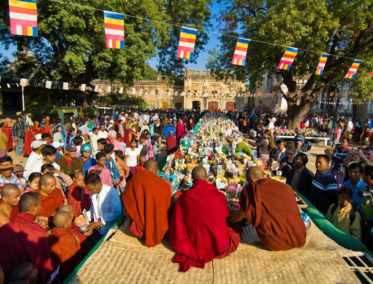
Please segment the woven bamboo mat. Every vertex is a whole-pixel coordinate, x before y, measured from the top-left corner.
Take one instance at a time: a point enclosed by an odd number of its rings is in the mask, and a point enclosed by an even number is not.
[[[244,233],[241,238],[241,242],[236,252],[225,258],[214,260],[206,265],[204,269],[191,268],[187,273],[178,273],[178,265],[170,262],[174,255],[167,240],[154,248],[147,248],[136,238],[129,236],[125,224],[111,237],[102,244],[86,262],[74,277],[70,283],[203,283],[309,283],[358,283],[358,280],[345,263],[341,256],[346,255],[350,252],[343,248],[327,237],[313,224],[307,232],[307,242],[304,248],[277,252],[268,251],[260,244],[254,228],[250,226],[244,227]]]

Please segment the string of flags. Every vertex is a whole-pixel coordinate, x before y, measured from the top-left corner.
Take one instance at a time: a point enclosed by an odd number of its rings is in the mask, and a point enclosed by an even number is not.
[[[36,0],[9,0],[9,6],[10,26],[11,34],[16,35],[38,37],[37,12]],[[106,43],[106,48],[124,49],[124,23],[125,15],[110,11],[100,10],[104,12],[104,23]],[[191,28],[182,26],[181,29],[177,54],[177,58],[188,59],[192,59],[193,57],[196,39],[198,34],[198,30]],[[231,64],[240,66],[245,65],[248,46],[251,40],[266,44],[274,44],[261,41],[253,40],[242,38],[238,38],[232,59]],[[293,47],[287,47],[276,69],[289,71],[300,49]],[[355,59],[344,78],[349,79],[354,79],[362,60]],[[316,71],[316,75],[322,75],[329,55],[322,52]],[[81,5],[54,0],[60,3],[81,6]],[[90,9],[101,10],[89,6],[82,6]],[[373,71],[368,78],[373,79]],[[173,24],[165,23],[171,25]]]

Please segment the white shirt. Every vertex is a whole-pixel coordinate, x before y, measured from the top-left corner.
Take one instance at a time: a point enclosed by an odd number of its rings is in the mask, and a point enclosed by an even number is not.
[[[24,174],[25,179],[27,180],[29,175],[34,172],[36,172],[40,173],[42,165],[44,164],[42,154],[37,154],[33,151],[28,158],[26,162]]]
[[[95,152],[96,152],[98,148],[97,145],[97,140],[99,139],[99,135],[100,134],[96,135],[92,132],[90,134],[90,144],[92,148],[92,151]]]
[[[137,156],[141,155],[140,154],[140,152],[139,148],[135,148],[134,152],[133,150],[132,152],[131,148],[126,148],[125,153],[125,154],[127,157],[127,166],[131,167],[135,167],[137,164]]]
[[[120,216],[122,211],[122,207],[118,191],[115,189],[107,185],[102,185],[102,188],[99,194],[91,194],[92,204],[89,213],[91,220],[97,222],[101,221],[104,226],[97,230],[102,234],[106,233],[110,228],[110,227]]]
[[[99,130],[97,137],[98,135],[98,139],[103,138],[105,139],[108,138],[108,132],[107,131],[103,131]]]

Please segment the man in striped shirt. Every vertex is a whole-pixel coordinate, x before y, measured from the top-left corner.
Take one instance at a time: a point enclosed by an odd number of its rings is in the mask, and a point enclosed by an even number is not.
[[[318,210],[325,215],[330,205],[338,201],[337,196],[338,185],[329,167],[329,157],[323,154],[317,156],[315,165],[317,170],[315,175],[312,181],[312,186],[310,191],[307,197]]]

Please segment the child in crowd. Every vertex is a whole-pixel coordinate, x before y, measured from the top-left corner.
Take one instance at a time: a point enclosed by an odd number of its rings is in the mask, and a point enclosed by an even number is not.
[[[138,147],[137,141],[134,139],[133,138],[130,144],[130,147],[127,147],[125,153],[126,159],[126,163],[129,168],[130,168],[130,172],[132,175],[133,176],[136,172],[136,166],[138,163],[140,155],[140,151]]]
[[[103,184],[113,187],[113,183],[110,171],[109,170],[105,165],[106,163],[106,157],[105,153],[101,152],[100,152],[96,154],[96,159],[97,163],[96,165],[91,167],[88,169],[88,173],[90,173],[92,171],[96,171],[100,177]]]
[[[84,174],[81,172],[76,172],[73,179],[73,183],[68,189],[67,199],[67,203],[71,205],[73,207],[74,211],[74,216],[76,217],[82,214],[82,213],[84,209],[88,211],[90,209],[91,203],[90,193],[87,189],[85,185],[84,178]]]
[[[120,187],[123,191],[125,187],[127,179],[130,177],[130,168],[129,168],[124,160],[124,156],[122,151],[116,150],[115,152],[114,150],[115,156],[115,163],[118,169],[119,173],[121,177]]]
[[[144,170],[144,165],[146,161],[146,160],[145,156],[140,156],[138,165],[136,165],[136,173],[137,173]]]
[[[30,192],[37,191],[39,187],[39,183],[41,175],[40,173],[36,172],[32,173],[31,173],[28,178],[27,185],[25,189],[22,193],[23,194],[27,192]]]
[[[353,194],[352,190],[346,187],[341,187],[338,191],[338,201],[330,206],[326,215],[326,218],[336,227],[340,230],[360,240],[361,238],[361,232],[360,213],[352,207],[351,202],[353,198]]]
[[[49,237],[50,245],[50,250],[53,258],[56,263],[60,265],[58,277],[59,280],[64,280],[79,263],[82,259],[82,255],[80,247],[80,241],[78,235],[73,233],[70,229],[73,221],[73,218],[66,212],[57,211],[53,217],[53,223],[55,227],[52,228],[50,238]]]

